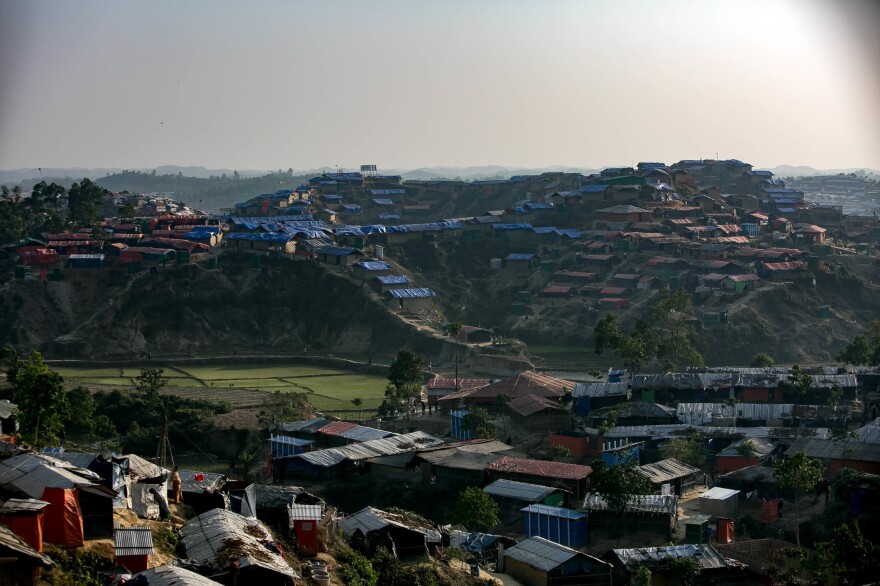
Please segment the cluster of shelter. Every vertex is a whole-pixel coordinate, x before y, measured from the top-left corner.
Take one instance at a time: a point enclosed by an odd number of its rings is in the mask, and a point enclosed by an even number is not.
[[[4,442],[4,450],[0,457],[0,548],[5,558],[15,558],[15,563],[1,565],[0,574],[4,579],[15,575],[15,584],[34,584],[40,570],[54,564],[44,552],[44,543],[74,549],[92,539],[113,539],[115,550],[115,567],[102,571],[98,579],[135,580],[131,583],[188,585],[254,583],[290,586],[299,576],[268,528],[290,539],[300,556],[314,556],[335,538],[335,512],[319,498],[297,487],[280,487],[228,479],[221,474],[175,469],[180,478],[183,502],[192,507],[196,515],[182,524],[176,554],[181,558],[171,564],[157,562],[152,521],[167,521],[171,512],[168,505],[171,471],[133,454],[126,455],[66,452],[60,449],[48,449],[40,453]],[[120,511],[129,511],[132,515],[119,515]]]
[[[825,463],[827,479],[846,467],[880,479],[880,418],[874,417],[842,445],[823,425],[862,417],[858,404],[875,409],[880,375],[870,370],[844,372],[829,368],[812,371],[813,387],[795,399],[784,388],[792,369],[773,367],[761,369],[725,368],[629,377],[617,370],[610,381],[578,383],[531,371],[505,379],[433,379],[425,385],[425,400],[450,413],[449,435],[443,439],[416,432],[404,434],[319,418],[276,425],[271,436],[273,470],[277,479],[326,479],[354,473],[373,477],[376,482],[438,487],[453,494],[469,487],[480,488],[500,503],[504,534],[467,533],[369,507],[339,521],[343,534],[366,553],[385,546],[403,556],[432,554],[436,548],[453,545],[489,561],[525,584],[579,583],[628,583],[640,565],[648,564],[662,575],[663,558],[689,557],[697,560],[701,579],[730,584],[766,579],[770,557],[779,562],[785,542],[764,539],[747,547],[734,541],[733,526],[741,504],[750,501],[761,504],[761,522],[772,525],[779,520],[780,499],[792,496],[776,485],[771,462],[801,450]],[[629,498],[623,531],[634,534],[652,533],[662,543],[683,532],[684,545],[613,549],[598,558],[583,553],[593,534],[612,535],[621,531],[621,514],[590,488],[591,467],[584,463],[598,460],[611,467],[635,461],[635,471],[649,481],[651,492]],[[531,458],[504,441],[474,438],[467,422],[468,410],[478,406],[516,418],[520,428],[546,433],[548,447],[563,446],[571,457],[550,461]],[[693,437],[696,429],[709,456],[709,465],[699,468],[672,458],[645,459],[670,439]],[[698,500],[697,508],[682,509],[682,497]],[[616,414],[617,426],[602,425],[610,410]],[[828,404],[832,392],[839,395],[837,404]]]

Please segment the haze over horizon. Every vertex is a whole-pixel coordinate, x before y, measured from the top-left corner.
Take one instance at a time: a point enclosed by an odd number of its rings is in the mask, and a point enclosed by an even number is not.
[[[880,9],[869,1],[791,0],[724,2],[531,2],[358,3],[263,2],[252,5],[157,1],[145,5],[102,1],[80,3],[0,1],[0,169],[31,167],[97,167],[148,168],[171,164],[237,169],[303,169],[373,163],[385,169],[494,165],[531,168],[561,166],[590,168],[655,159],[670,163],[683,158],[739,158],[763,169],[785,164],[822,168],[880,168],[880,41],[872,34]]]

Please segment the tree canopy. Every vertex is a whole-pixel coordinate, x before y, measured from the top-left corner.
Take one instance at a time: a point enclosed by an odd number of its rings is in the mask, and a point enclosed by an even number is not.
[[[661,453],[664,458],[674,458],[680,461],[695,467],[701,467],[706,463],[707,450],[698,440],[689,438],[674,438],[663,443],[660,448]]]
[[[68,192],[68,201],[69,215],[70,219],[76,223],[87,224],[94,222],[100,218],[100,213],[99,208],[103,203],[105,195],[109,194],[108,190],[94,183],[89,178],[83,178],[80,182],[72,184]]]
[[[498,524],[499,506],[488,493],[477,487],[468,487],[460,493],[451,518],[453,523],[461,525],[467,528],[485,531]]]
[[[389,382],[385,390],[385,398],[379,409],[380,414],[386,417],[392,416],[400,412],[409,412],[409,407],[412,400],[421,394],[424,378],[422,370],[423,360],[422,356],[410,350],[400,350],[394,362],[390,365],[388,377]]]
[[[15,400],[18,406],[18,418],[23,438],[38,449],[58,442],[66,420],[70,417],[70,408],[63,382],[62,376],[48,367],[39,352],[32,352],[28,359],[17,364],[14,377],[11,381],[13,387]]]
[[[795,530],[797,544],[800,545],[800,536],[799,531],[800,527],[798,501],[799,494],[812,490],[821,479],[824,471],[824,467],[821,461],[809,457],[802,451],[788,456],[783,460],[776,460],[773,465],[773,470],[777,485],[784,489],[789,489],[794,492],[795,500],[796,523]]]
[[[600,355],[607,349],[612,350],[615,356],[633,373],[637,373],[646,365],[656,361],[665,370],[669,371],[704,365],[703,357],[693,345],[692,340],[696,333],[685,312],[690,307],[691,301],[687,293],[680,289],[672,292],[664,290],[661,294],[661,298],[653,307],[651,313],[651,321],[639,320],[631,334],[626,334],[621,331],[618,316],[614,314],[608,314],[601,319],[594,328],[595,352]]]

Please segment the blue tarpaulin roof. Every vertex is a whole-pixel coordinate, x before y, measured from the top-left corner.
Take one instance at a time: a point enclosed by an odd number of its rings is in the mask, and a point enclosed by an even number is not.
[[[329,245],[331,246],[325,246],[320,248],[315,251],[318,254],[328,255],[335,256],[346,256],[360,252],[356,248],[346,247],[341,247],[335,246]]]
[[[382,220],[399,220],[401,216],[398,214],[379,214],[379,219]]]
[[[400,275],[389,275],[385,276],[380,276],[376,278],[380,283],[385,285],[398,284],[409,284],[410,280],[406,276]]]
[[[293,238],[288,234],[284,234],[271,232],[263,233],[247,233],[237,232],[228,234],[225,238],[231,240],[245,240],[271,242],[288,242]]]
[[[505,260],[512,261],[517,261],[530,260],[535,258],[535,254],[531,253],[512,253],[508,254]]]
[[[600,193],[604,192],[608,189],[608,185],[585,185],[580,188],[580,193]]]
[[[338,202],[342,200],[343,196],[336,194],[327,194],[329,195],[324,195],[322,196],[325,201],[330,202]]]
[[[358,212],[362,210],[362,206],[355,204],[342,204],[341,207],[344,211],[351,212]]]
[[[528,223],[522,223],[520,224],[492,224],[493,230],[528,230],[532,228],[532,225]]]
[[[391,199],[383,198],[373,198],[372,201],[377,205],[384,206],[388,206],[393,205],[393,203]]]
[[[355,265],[367,271],[379,271],[390,270],[391,266],[386,263],[379,261],[362,261],[355,264]]]
[[[544,210],[553,209],[553,205],[549,203],[535,202],[529,202],[525,204],[525,208],[533,210]]]
[[[399,188],[393,189],[371,189],[371,195],[375,196],[388,195],[401,195],[405,194],[405,189]]]
[[[424,298],[435,297],[436,293],[430,288],[410,288],[406,289],[395,289],[388,292],[393,298]]]

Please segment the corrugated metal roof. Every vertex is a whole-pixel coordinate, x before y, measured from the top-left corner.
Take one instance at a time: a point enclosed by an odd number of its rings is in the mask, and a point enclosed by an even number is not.
[[[686,558],[694,559],[699,565],[701,569],[713,569],[730,567],[726,559],[711,546],[702,544],[688,544],[673,546],[623,549],[613,549],[614,555],[618,557],[628,568],[633,569],[647,561],[655,561],[671,557]]]
[[[549,495],[560,490],[556,488],[504,479],[499,479],[483,488],[484,491],[493,495],[506,498],[511,498],[528,502],[534,502],[541,501]]]
[[[323,426],[316,431],[322,435],[337,436],[343,432],[358,427],[358,425],[350,422],[342,421],[335,421]]]
[[[375,440],[397,435],[393,432],[378,429],[370,427],[357,425],[338,434],[341,437],[354,441],[361,442]]]
[[[585,513],[571,509],[534,503],[520,509],[523,512],[534,513],[547,516],[571,519],[576,520],[589,516]]]
[[[564,409],[556,401],[533,394],[527,394],[516,397],[510,401],[508,406],[513,412],[526,417],[547,409],[559,411]]]
[[[310,504],[297,504],[293,503],[289,508],[291,520],[312,520],[316,521],[321,519],[323,515],[323,506],[319,504],[312,505]]]
[[[699,495],[699,499],[714,500],[727,500],[736,497],[740,492],[739,490],[729,489],[716,486],[709,490]]]
[[[313,451],[287,457],[301,459],[314,466],[331,467],[347,460],[357,461],[383,455],[389,455],[437,445],[443,441],[420,431],[407,434],[390,436],[386,438],[368,441],[345,446]]]
[[[418,456],[419,459],[440,467],[463,470],[484,470],[488,469],[491,463],[499,459],[500,455],[492,453],[488,454],[480,453],[465,452],[458,449],[451,449],[447,450],[422,452]]]
[[[387,292],[392,298],[428,298],[435,297],[436,293],[430,288],[408,288],[404,289],[394,289]]]
[[[734,481],[741,482],[762,482],[771,484],[775,484],[775,478],[772,467],[759,465],[753,465],[718,476],[721,481],[727,479]]]
[[[713,417],[733,417],[735,412],[737,418],[744,420],[759,420],[787,418],[793,416],[794,404],[760,403],[739,403],[734,407],[729,407],[721,403],[679,403],[676,412],[682,422],[693,425],[700,425],[713,422]]]
[[[23,556],[39,561],[42,565],[47,567],[53,565],[52,560],[46,556],[38,552],[26,543],[10,529],[4,526],[0,525],[0,546],[5,547]]]
[[[677,513],[677,496],[673,495],[635,495],[629,498],[626,509],[629,512],[660,513],[674,515]],[[608,511],[609,507],[605,499],[601,495],[594,493],[587,493],[581,509],[589,511]]]
[[[338,524],[344,535],[350,536],[358,529],[365,535],[371,532],[380,530],[390,525],[401,527],[424,534],[428,542],[437,543],[441,542],[441,533],[434,528],[419,525],[406,516],[396,513],[388,512],[371,507],[367,507],[354,514],[340,520]]]
[[[609,383],[611,382],[582,382],[576,384],[571,395],[576,398],[581,397],[597,397],[626,396],[629,392],[627,382]]]
[[[278,430],[290,433],[300,431],[315,431],[330,422],[329,420],[322,418],[312,418],[312,419],[290,422],[283,422],[274,427]]]
[[[530,537],[505,550],[504,553],[505,557],[513,559],[544,572],[549,572],[580,554],[577,551],[540,537]]]
[[[652,483],[657,484],[666,483],[674,479],[698,473],[699,469],[679,461],[673,458],[669,458],[655,463],[635,467],[636,472],[648,478]]]
[[[355,265],[367,271],[382,271],[389,270],[392,268],[387,263],[379,261],[360,261],[362,262],[355,263]]]
[[[126,527],[116,526],[114,530],[114,538],[115,556],[148,556],[154,554],[153,545],[152,532],[149,526]]]
[[[180,543],[184,550],[187,558],[203,564],[216,567],[217,553],[231,540],[236,540],[238,548],[245,554],[239,561],[243,568],[250,565],[256,565],[291,578],[298,577],[284,559],[264,546],[259,540],[272,540],[271,534],[262,523],[255,519],[245,517],[224,509],[213,509],[186,522],[180,529]],[[261,534],[260,538],[252,534]]]
[[[13,498],[6,501],[0,508],[0,514],[7,514],[21,512],[26,512],[39,511],[49,505],[50,503],[32,498],[24,499]]]
[[[405,276],[401,275],[388,275],[376,277],[379,283],[387,285],[394,284],[409,284],[410,282],[409,278]]]
[[[701,426],[699,432],[714,437],[783,438],[792,439],[803,436],[822,438],[830,437],[830,432],[828,428],[812,428],[756,427],[723,427]],[[686,436],[691,425],[687,424],[665,424],[661,425],[629,426],[618,426],[608,430],[605,434],[606,439],[646,437],[656,439],[681,437]]]
[[[750,442],[753,450],[756,457],[762,457],[768,455],[774,451],[775,445],[757,438],[752,439],[743,439],[735,442],[720,452],[717,456],[739,456],[738,448],[746,442]]]
[[[581,480],[587,477],[592,472],[591,468],[587,466],[557,462],[553,462],[503,456],[503,457],[489,465],[488,469],[493,471],[559,479]]]
[[[878,418],[855,431],[856,439],[860,442],[870,444],[880,444],[880,418]]]
[[[880,462],[880,444],[868,444],[856,441],[841,442],[812,438],[797,438],[785,454],[790,455],[802,451],[809,457],[827,460],[844,460],[868,462]]]

